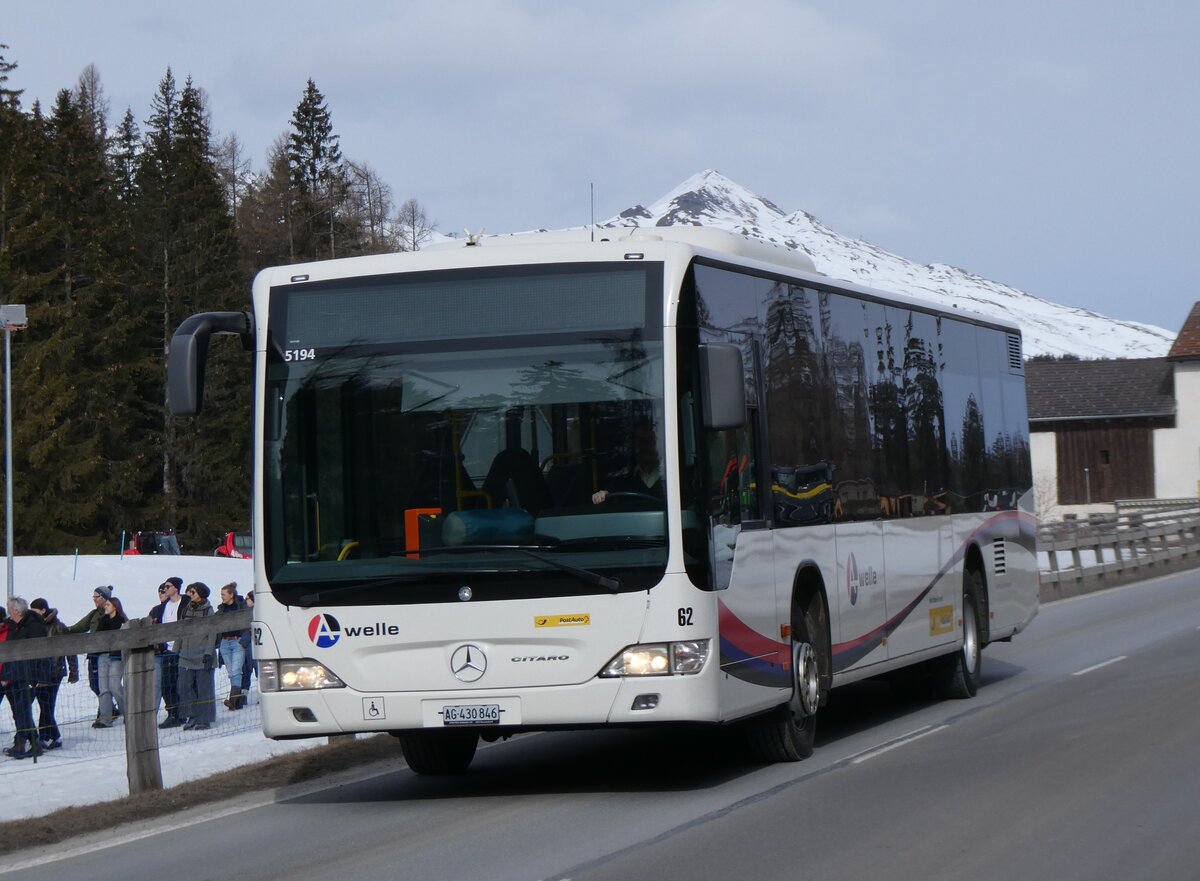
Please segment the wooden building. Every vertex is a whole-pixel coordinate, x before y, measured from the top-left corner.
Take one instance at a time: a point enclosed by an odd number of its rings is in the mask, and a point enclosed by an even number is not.
[[[1197,302],[1166,358],[1077,361],[1031,361],[1025,364],[1035,488],[1040,512],[1051,517],[1065,507],[1109,505],[1119,499],[1196,498],[1200,491],[1200,306]]]

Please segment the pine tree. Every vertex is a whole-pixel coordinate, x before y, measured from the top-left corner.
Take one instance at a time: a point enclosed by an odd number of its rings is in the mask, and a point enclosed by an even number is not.
[[[207,378],[205,411],[200,417],[179,427],[165,406],[165,359],[175,327],[193,312],[244,308],[247,299],[237,273],[237,251],[231,214],[215,164],[207,115],[200,91],[188,80],[178,92],[169,69],[156,93],[137,178],[141,239],[148,243],[145,306],[153,302],[158,322],[156,349],[160,356],[156,390],[159,423],[149,430],[161,453],[161,488],[160,521],[177,529],[183,543],[207,548],[232,524],[244,523],[249,506],[249,381],[244,353],[220,344],[213,346]]]
[[[273,146],[268,157],[268,171],[257,179],[246,191],[238,207],[239,246],[242,259],[242,276],[247,287],[257,271],[268,266],[284,264],[293,261],[295,252],[293,220],[297,193],[291,183],[285,140],[282,136]]]
[[[131,220],[136,200],[136,180],[140,149],[140,138],[138,128],[131,109],[127,109],[114,137],[110,159],[113,170],[116,197],[127,208]]]
[[[347,216],[350,187],[347,170],[343,165],[338,136],[334,133],[330,114],[323,95],[309,78],[302,99],[292,116],[287,155],[291,182],[296,192],[293,228],[293,260],[312,260],[354,255],[361,252],[361,228]]]
[[[128,265],[124,259],[103,144],[86,112],[68,90],[61,91],[47,121],[35,112],[29,127],[39,160],[25,168],[25,210],[11,244],[17,294],[28,307],[30,326],[14,363],[14,468],[23,475],[13,498],[23,515],[13,526],[26,552],[47,553],[73,547],[99,551],[118,529],[119,512],[139,498],[140,492],[122,489],[129,481],[128,446],[123,440],[131,394],[126,387],[120,361],[128,349],[122,342],[129,310],[126,298]]]
[[[6,85],[10,73],[18,67],[17,63],[6,61],[3,52],[9,48],[6,44],[0,43],[0,107],[15,111],[19,109],[19,97],[24,90],[13,90]]]

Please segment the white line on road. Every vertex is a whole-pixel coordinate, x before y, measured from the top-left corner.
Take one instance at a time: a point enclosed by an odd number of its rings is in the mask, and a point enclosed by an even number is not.
[[[1071,675],[1075,676],[1081,676],[1127,659],[1128,656],[1119,656],[1077,671]]]
[[[932,727],[926,727],[902,736],[885,744],[870,749],[850,758],[850,764],[858,764],[883,754],[901,746],[905,745],[949,727],[945,724]]]

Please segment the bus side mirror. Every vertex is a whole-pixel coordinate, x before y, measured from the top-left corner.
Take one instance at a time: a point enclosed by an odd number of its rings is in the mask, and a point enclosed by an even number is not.
[[[702,410],[703,425],[706,429],[723,430],[740,428],[745,424],[746,411],[745,381],[741,349],[735,345],[710,343],[699,345]]]
[[[214,332],[240,335],[245,350],[254,351],[254,319],[250,312],[206,312],[193,315],[183,321],[173,335],[168,354],[167,399],[172,413],[177,416],[195,416],[202,408],[204,379],[209,339]]]

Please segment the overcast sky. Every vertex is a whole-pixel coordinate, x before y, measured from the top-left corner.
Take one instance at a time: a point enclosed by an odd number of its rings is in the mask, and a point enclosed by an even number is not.
[[[1193,0],[1011,0],[999,4],[954,0],[707,0],[427,2],[227,2],[0,0],[0,36],[25,108],[73,85],[87,63],[98,68],[115,124],[129,107],[141,124],[168,65],[181,85],[187,75],[208,94],[216,135],[237,134],[257,170],[263,168],[271,141],[284,132],[310,76],[325,95],[344,156],[371,165],[392,188],[397,202],[416,196],[443,232],[485,229],[494,233],[581,225],[589,221],[589,183],[594,183],[597,220],[657,198],[694,173],[712,167],[788,211],[806,210],[840,233],[861,237],[912,260],[949,263],[1051,300],[1178,330],[1200,291],[1195,271],[1200,195],[1200,5]]]

